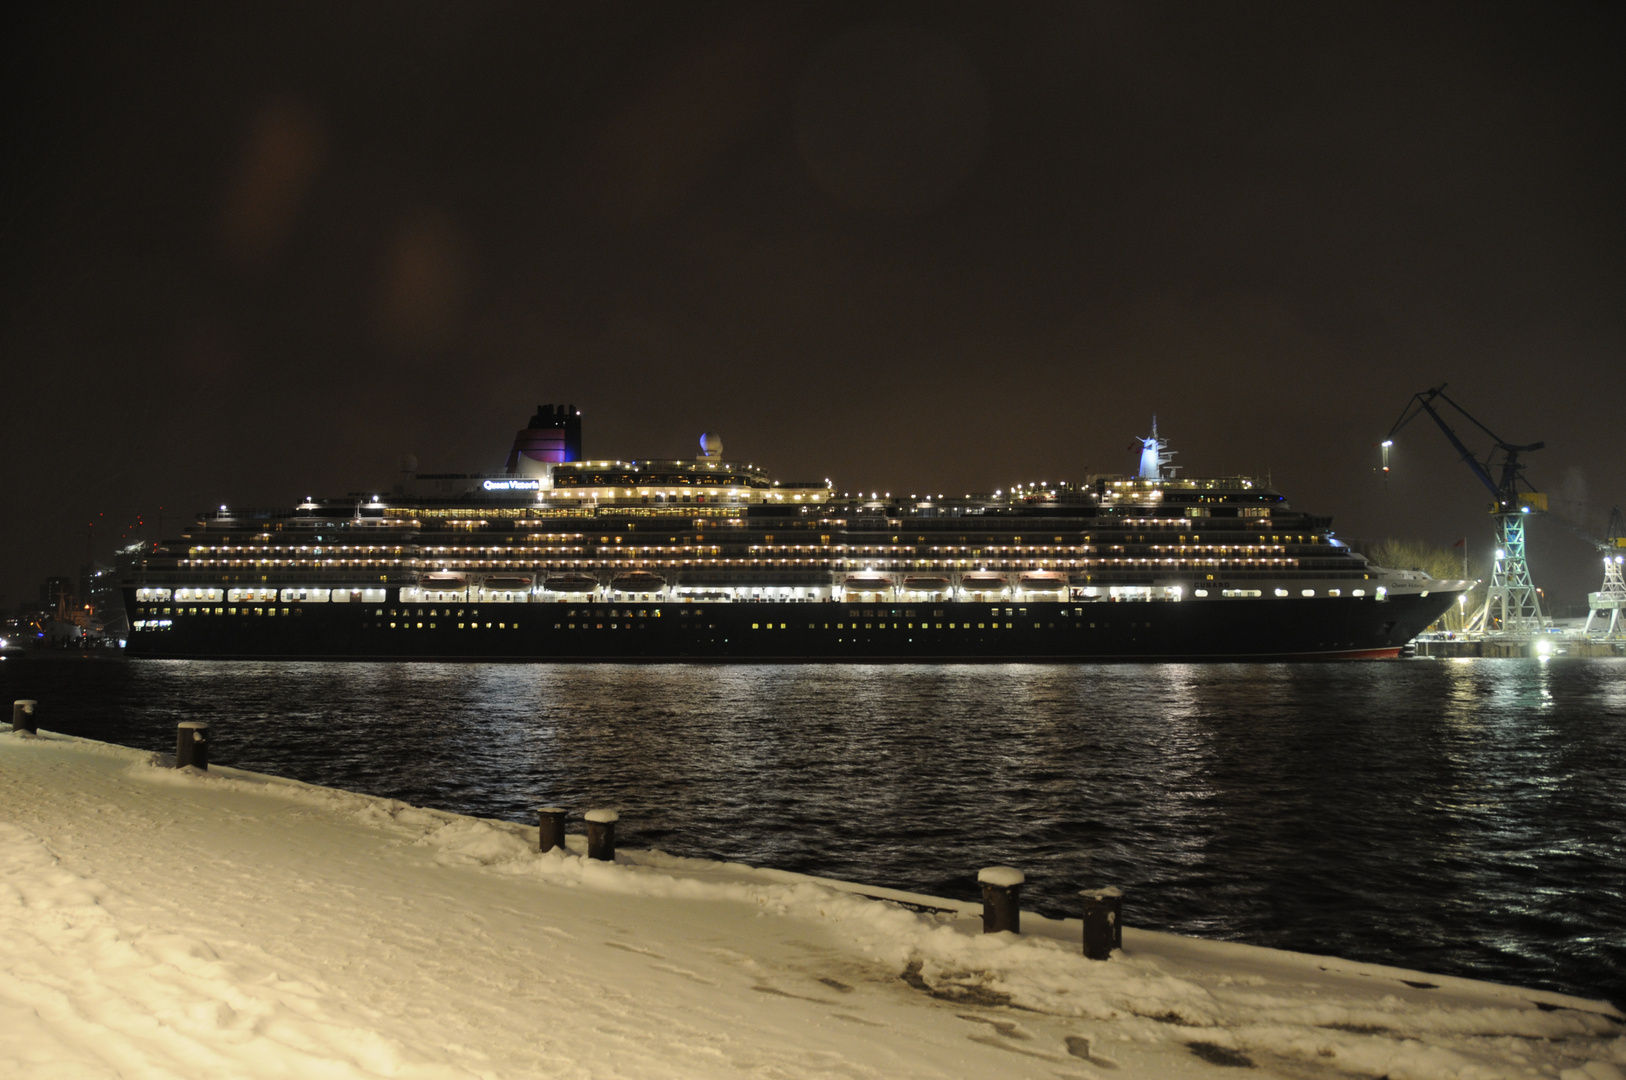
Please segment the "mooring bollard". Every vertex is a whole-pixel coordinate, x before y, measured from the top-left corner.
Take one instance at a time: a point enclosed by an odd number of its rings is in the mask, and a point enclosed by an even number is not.
[[[565,826],[567,811],[558,807],[546,806],[537,808],[539,819],[539,851],[544,853],[556,848],[565,849]]]
[[[1020,891],[1026,877],[1020,870],[1004,866],[995,866],[979,870],[978,880],[982,887],[983,903],[983,933],[995,933],[1005,931],[1020,933]]]
[[[208,767],[208,745],[210,726],[207,722],[185,721],[178,724],[175,765],[177,769],[191,766],[206,771]]]
[[[610,809],[592,809],[585,814],[587,825],[587,858],[602,861],[614,861],[615,853],[615,825],[619,818],[618,812]]]
[[[35,699],[17,699],[13,704],[12,730],[25,732],[31,734],[37,734],[37,726],[35,718],[35,713],[38,703]]]
[[[1122,949],[1122,891],[1113,887],[1084,891],[1079,894],[1084,898],[1083,933],[1083,952],[1086,957],[1095,960],[1108,960],[1113,949]]]

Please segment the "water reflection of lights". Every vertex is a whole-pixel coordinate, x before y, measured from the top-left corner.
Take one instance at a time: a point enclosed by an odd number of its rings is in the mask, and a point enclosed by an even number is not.
[[[1408,965],[1426,953],[1432,969],[1626,998],[1617,943],[1626,940],[1618,839],[1626,834],[1626,661],[1557,658],[1540,665],[1508,660],[1332,665],[928,665],[687,666],[432,664],[265,664],[171,661],[33,673],[64,717],[76,710],[104,726],[63,729],[129,745],[164,746],[179,718],[217,722],[223,763],[479,815],[535,822],[532,806],[548,800],[580,810],[592,805],[621,808],[627,846],[741,861],[974,900],[976,866],[1008,863],[1028,872],[1033,910],[1071,915],[1077,888],[1109,882],[1133,890],[1142,926]]]

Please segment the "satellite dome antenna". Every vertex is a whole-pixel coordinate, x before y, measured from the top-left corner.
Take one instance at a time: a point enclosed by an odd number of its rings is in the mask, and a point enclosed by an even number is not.
[[[715,460],[721,458],[724,452],[722,436],[713,432],[705,432],[700,437],[699,444],[701,448],[703,458]]]

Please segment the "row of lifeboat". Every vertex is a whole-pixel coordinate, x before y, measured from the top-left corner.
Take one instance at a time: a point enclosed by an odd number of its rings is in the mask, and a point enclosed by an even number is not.
[[[429,591],[459,591],[467,588],[469,582],[466,575],[441,572],[420,575],[419,588]],[[478,583],[479,587],[489,591],[514,591],[529,590],[533,579],[527,575],[509,575],[507,576],[490,576],[483,579]]]
[[[564,574],[550,576],[542,580],[542,587],[549,591],[561,593],[587,593],[596,590],[600,583],[596,577],[586,574]],[[617,591],[634,592],[654,592],[663,589],[667,583],[661,576],[647,572],[633,572],[617,575],[612,579],[611,588]],[[469,581],[466,575],[441,572],[420,575],[419,586],[422,590],[444,592],[464,590],[468,587]],[[488,576],[477,583],[478,587],[488,592],[514,592],[531,590],[534,578],[527,575]]]
[[[890,593],[895,587],[907,592],[941,593],[949,591],[956,584],[950,577],[939,575],[906,575],[898,582],[888,575],[862,572],[848,575],[841,586],[849,593]],[[614,591],[644,593],[662,591],[668,584],[663,577],[652,572],[635,571],[613,575],[609,587]],[[1012,575],[980,571],[960,574],[957,588],[967,592],[1001,592],[1013,584]],[[1063,591],[1069,586],[1067,575],[1055,572],[1032,571],[1014,575],[1014,585],[1025,591]],[[545,577],[542,588],[555,593],[586,593],[595,591],[601,582],[590,574],[561,574]],[[461,591],[469,586],[467,575],[442,572],[421,575],[419,587],[427,591]],[[531,589],[534,579],[527,575],[488,576],[477,584],[487,592],[524,591]]]
[[[905,575],[899,583],[884,574],[860,573],[847,576],[842,586],[849,592],[890,592],[895,586],[906,592],[946,592],[955,584],[949,577],[937,575]],[[965,592],[1000,592],[1013,585],[1012,576],[993,572],[979,571],[960,574],[958,587]],[[1069,586],[1066,574],[1043,571],[1033,571],[1015,575],[1015,585],[1026,591],[1063,591]]]

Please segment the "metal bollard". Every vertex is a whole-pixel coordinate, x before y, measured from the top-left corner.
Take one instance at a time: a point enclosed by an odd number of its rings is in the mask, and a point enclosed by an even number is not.
[[[1080,894],[1084,899],[1083,932],[1083,952],[1086,957],[1095,960],[1108,960],[1113,950],[1122,948],[1122,892],[1114,886],[1095,890],[1084,890]]]
[[[613,862],[615,857],[615,824],[619,818],[618,812],[610,809],[592,809],[585,814],[587,825],[587,858],[596,860]]]
[[[35,712],[38,704],[37,700],[27,699],[14,700],[13,707],[12,730],[25,732],[31,734],[37,734],[37,723],[35,719]]]
[[[539,851],[544,853],[556,848],[565,849],[565,826],[567,811],[562,808],[550,806],[537,807],[539,819]]]
[[[207,722],[185,721],[178,724],[175,768],[195,767],[206,771],[208,767],[208,745],[210,726]]]
[[[983,933],[996,933],[1006,931],[1020,934],[1020,891],[1026,877],[1020,870],[1004,866],[995,866],[979,870],[978,880],[982,887],[983,903]]]

